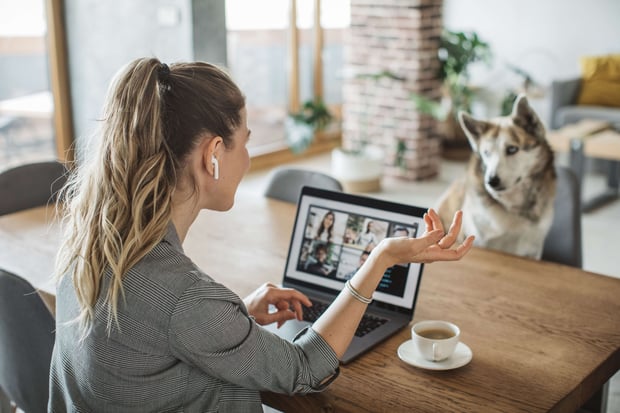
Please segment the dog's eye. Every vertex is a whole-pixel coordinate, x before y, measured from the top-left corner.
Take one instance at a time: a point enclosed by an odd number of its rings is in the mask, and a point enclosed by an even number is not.
[[[519,147],[512,145],[510,145],[506,147],[506,154],[508,155],[512,155],[518,152],[519,151]]]

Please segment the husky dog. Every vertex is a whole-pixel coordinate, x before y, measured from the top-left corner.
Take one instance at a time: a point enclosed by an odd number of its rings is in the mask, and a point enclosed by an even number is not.
[[[553,220],[553,207],[556,189],[556,177],[553,152],[546,140],[545,129],[523,94],[516,99],[511,115],[486,121],[478,120],[463,112],[457,116],[473,150],[467,172],[464,177],[454,182],[442,196],[437,209],[444,225],[448,225],[456,210],[463,209],[463,222],[460,237],[476,235],[475,245],[537,259],[541,258],[544,241]]]

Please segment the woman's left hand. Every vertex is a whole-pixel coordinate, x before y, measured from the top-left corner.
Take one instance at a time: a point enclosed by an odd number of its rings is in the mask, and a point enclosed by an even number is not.
[[[307,296],[296,290],[288,288],[281,288],[271,283],[265,283],[251,294],[243,300],[247,308],[250,315],[254,317],[257,323],[261,325],[266,325],[277,321],[279,327],[289,320],[297,318],[299,320],[303,320],[303,312],[302,305],[309,306],[313,305]],[[270,304],[275,305],[276,311],[270,312]]]

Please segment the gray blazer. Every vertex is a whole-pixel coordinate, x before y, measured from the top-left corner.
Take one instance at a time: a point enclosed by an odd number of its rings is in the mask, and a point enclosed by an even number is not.
[[[334,352],[316,332],[309,328],[292,344],[272,334],[256,324],[238,295],[204,274],[184,253],[172,223],[165,237],[151,252],[126,274],[123,283],[125,298],[120,300],[118,311],[119,328],[114,327],[109,337],[106,332],[107,310],[101,298],[97,301],[92,332],[80,343],[77,323],[71,322],[79,312],[72,281],[66,276],[60,284],[57,293],[57,331],[50,376],[50,393],[49,412],[164,412],[262,412],[259,390],[265,390],[290,394],[320,391],[338,375],[338,360]],[[104,296],[111,277],[107,274],[100,297]]]

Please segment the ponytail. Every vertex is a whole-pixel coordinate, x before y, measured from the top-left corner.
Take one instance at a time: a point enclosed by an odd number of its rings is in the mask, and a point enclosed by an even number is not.
[[[145,58],[132,61],[114,79],[108,92],[100,132],[100,146],[88,164],[77,168],[64,190],[66,200],[65,209],[66,233],[57,259],[56,274],[57,279],[70,275],[80,308],[78,319],[84,339],[89,332],[94,320],[94,309],[98,300],[103,300],[107,310],[107,330],[109,334],[114,322],[118,327],[117,312],[119,299],[123,296],[123,276],[133,266],[161,241],[171,219],[172,195],[187,156],[203,133],[217,133],[228,145],[235,129],[241,123],[240,112],[245,103],[240,91],[223,71],[206,63],[191,63],[168,66],[153,58]]]

